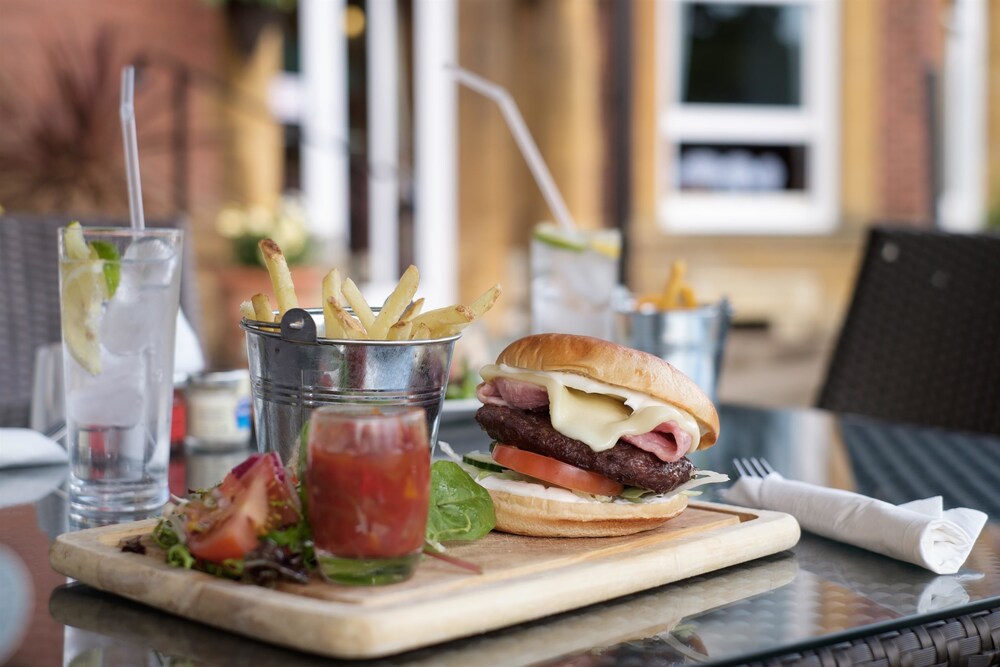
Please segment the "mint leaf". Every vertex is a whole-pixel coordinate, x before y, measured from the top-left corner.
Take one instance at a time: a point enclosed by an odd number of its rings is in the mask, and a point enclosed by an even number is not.
[[[99,240],[95,240],[89,244],[98,257],[103,260],[103,273],[107,284],[108,298],[113,297],[121,279],[121,270],[120,255],[116,247],[110,242]]]

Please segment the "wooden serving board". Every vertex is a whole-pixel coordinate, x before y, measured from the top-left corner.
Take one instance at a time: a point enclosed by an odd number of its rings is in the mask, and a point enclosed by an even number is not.
[[[478,542],[451,546],[448,553],[481,566],[483,575],[476,575],[434,559],[424,559],[411,581],[380,587],[351,587],[327,584],[317,579],[307,585],[283,584],[272,590],[216,578],[206,574],[169,567],[158,549],[150,548],[146,556],[119,551],[121,539],[150,533],[154,520],[93,529],[60,535],[49,552],[52,565],[58,572],[98,588],[184,617],[275,644],[334,657],[367,658],[388,655],[551,615],[719,569],[788,549],[799,541],[799,524],[788,514],[693,502],[684,513],[655,530],[626,537],[582,539],[533,538],[493,533]]]

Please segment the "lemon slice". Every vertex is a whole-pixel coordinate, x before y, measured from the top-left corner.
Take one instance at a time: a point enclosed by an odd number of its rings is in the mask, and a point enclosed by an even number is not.
[[[91,249],[87,244],[83,235],[83,229],[81,225],[78,221],[73,221],[68,225],[63,238],[67,257],[71,259],[78,260],[94,259],[97,255],[92,255]]]
[[[66,272],[63,285],[61,314],[63,339],[73,358],[88,372],[93,375],[97,375],[101,372],[99,330],[103,303],[107,298],[107,283],[102,260],[90,260],[79,262],[70,262],[65,265]]]
[[[586,244],[575,230],[565,230],[552,223],[540,223],[534,228],[533,235],[535,239],[551,246],[572,251],[581,252],[587,248]]]
[[[608,234],[597,233],[590,239],[590,248],[596,252],[612,259],[617,259],[621,253],[621,245],[620,236],[614,233]]]

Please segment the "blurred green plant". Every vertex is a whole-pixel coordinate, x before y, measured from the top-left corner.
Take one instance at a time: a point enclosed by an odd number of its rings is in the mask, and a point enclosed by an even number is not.
[[[230,241],[234,260],[237,264],[245,266],[264,266],[258,248],[259,241],[269,237],[280,246],[289,265],[301,264],[308,259],[310,240],[305,221],[305,211],[297,196],[288,195],[272,210],[262,206],[241,207],[229,206],[222,210],[216,218],[216,230]]]
[[[997,201],[988,213],[987,222],[987,228],[995,230],[1000,230],[1000,201]]]

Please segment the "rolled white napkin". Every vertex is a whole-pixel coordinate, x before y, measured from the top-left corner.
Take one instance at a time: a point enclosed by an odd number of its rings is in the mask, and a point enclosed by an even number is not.
[[[0,468],[17,467],[57,464],[64,464],[68,461],[67,452],[53,440],[34,430],[23,428],[0,428]]]
[[[831,539],[847,543],[923,567],[938,574],[955,574],[965,561],[988,518],[986,514],[974,509],[960,508],[944,511],[941,496],[909,502],[899,506],[855,493],[785,479],[776,472],[764,478],[742,477],[724,493],[727,501],[746,506],[785,512],[795,517],[803,529]]]

